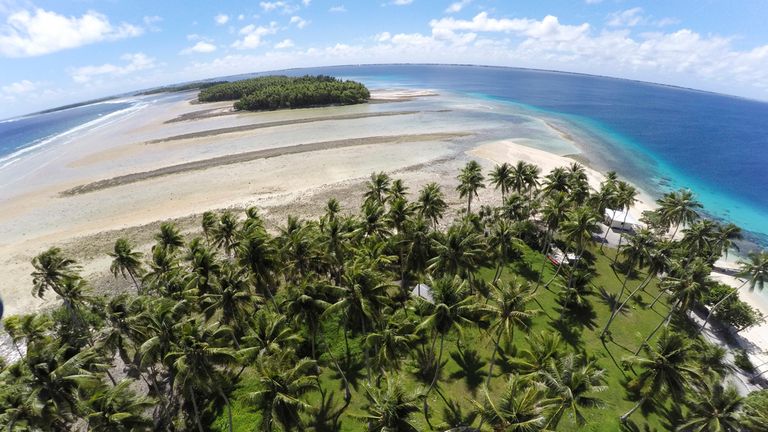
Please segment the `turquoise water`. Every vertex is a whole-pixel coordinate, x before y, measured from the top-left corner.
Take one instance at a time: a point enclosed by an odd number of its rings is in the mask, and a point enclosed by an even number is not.
[[[768,182],[764,172],[768,162],[768,104],[744,99],[659,85],[601,77],[553,72],[494,67],[427,65],[373,65],[314,68],[280,71],[288,75],[325,74],[360,80],[373,87],[397,87],[428,88],[506,104],[562,125],[572,132],[585,154],[599,167],[614,170],[654,195],[685,186],[692,189],[712,217],[733,222],[749,232],[752,241],[768,246]],[[12,122],[0,122],[0,168],[64,131],[128,109],[133,105],[118,104],[91,105],[61,112],[26,117]]]

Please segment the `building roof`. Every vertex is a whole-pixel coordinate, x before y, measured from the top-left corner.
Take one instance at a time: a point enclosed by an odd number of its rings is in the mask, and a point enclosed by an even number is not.
[[[425,284],[417,284],[411,291],[412,296],[420,297],[426,301],[431,302],[429,303],[434,303],[433,296],[432,297],[431,287]]]
[[[615,221],[624,222],[624,221],[628,224],[636,225],[639,224],[639,221],[633,217],[631,213],[626,212],[623,210],[615,210],[606,208],[605,213],[605,217],[609,219],[613,219]]]

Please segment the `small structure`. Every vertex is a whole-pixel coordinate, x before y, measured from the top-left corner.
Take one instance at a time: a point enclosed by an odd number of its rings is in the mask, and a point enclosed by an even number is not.
[[[640,222],[632,216],[628,211],[620,210],[606,209],[604,215],[604,223],[613,229],[633,232]]]
[[[418,284],[411,290],[411,295],[415,297],[419,297],[426,301],[430,303],[435,303],[432,294],[431,287],[425,284]]]
[[[565,253],[557,247],[553,247],[549,254],[547,256],[550,262],[557,266],[559,266],[561,262],[567,265],[572,263],[576,261],[576,255],[573,253]]]

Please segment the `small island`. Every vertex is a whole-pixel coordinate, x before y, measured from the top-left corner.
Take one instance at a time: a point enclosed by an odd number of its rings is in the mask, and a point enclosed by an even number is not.
[[[198,96],[199,102],[211,102],[236,100],[233,107],[237,110],[247,110],[254,111],[327,106],[336,105],[350,105],[368,102],[371,92],[361,83],[323,75],[312,76],[307,75],[299,77],[277,76],[266,76],[224,83],[209,87],[201,90]]]

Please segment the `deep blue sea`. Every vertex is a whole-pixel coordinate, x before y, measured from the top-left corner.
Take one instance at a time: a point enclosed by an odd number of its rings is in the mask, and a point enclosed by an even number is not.
[[[765,176],[768,165],[768,103],[691,90],[611,78],[544,71],[494,67],[431,65],[375,65],[314,68],[283,71],[288,74],[325,74],[360,80],[372,87],[405,87],[434,89],[516,105],[560,119],[598,138],[604,147],[600,150],[615,154],[611,168],[648,191],[656,194],[681,187],[692,188],[711,216],[731,221],[754,234],[753,240],[768,245],[768,181]],[[56,134],[126,108],[130,103],[101,104],[28,117],[0,125],[0,167],[9,161],[9,155],[41,142]]]

